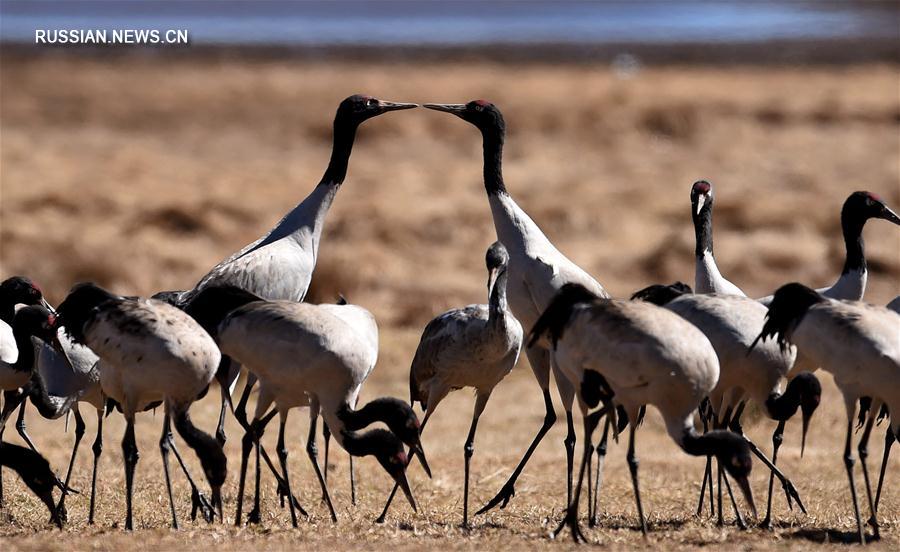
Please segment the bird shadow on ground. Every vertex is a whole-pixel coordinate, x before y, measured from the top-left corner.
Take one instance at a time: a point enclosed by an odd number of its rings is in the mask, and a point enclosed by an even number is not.
[[[783,534],[783,538],[801,539],[819,543],[859,544],[859,534],[855,531],[842,531],[825,528],[804,528],[791,532],[787,532]],[[865,537],[866,543],[878,542],[881,538],[866,533]]]

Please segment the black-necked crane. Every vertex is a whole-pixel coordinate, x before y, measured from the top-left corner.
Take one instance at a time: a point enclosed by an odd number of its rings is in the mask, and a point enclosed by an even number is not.
[[[33,336],[52,344],[56,341],[55,316],[43,306],[38,304],[26,306],[15,312],[10,328],[10,335],[2,335],[2,345],[0,345],[0,357],[4,358],[0,364],[0,380],[6,389],[16,390],[28,384],[33,374],[35,362],[35,347],[32,341]],[[0,438],[8,418],[18,405],[17,400],[8,408],[4,407],[0,420]],[[54,509],[52,513],[54,521],[61,522]],[[28,441],[31,451],[37,454],[32,444]],[[7,465],[5,460],[0,459],[0,465]],[[27,478],[23,476],[27,484]],[[11,350],[12,354],[7,353]]]
[[[63,329],[58,329],[57,336],[60,349],[43,342],[36,344],[38,351],[33,375],[29,389],[29,397],[43,418],[54,420],[73,413],[75,420],[75,439],[64,483],[68,487],[79,447],[86,427],[79,408],[81,402],[93,407],[97,416],[97,433],[92,447],[93,463],[88,523],[93,525],[95,509],[97,468],[102,449],[103,413],[106,400],[100,385],[100,370],[97,355],[87,347],[76,343],[69,338]],[[66,518],[65,501],[67,493],[63,494],[57,507],[62,517]]]
[[[688,286],[678,283],[668,286],[651,286],[635,293],[632,298],[650,302],[674,312],[698,327],[709,339],[718,356],[720,371],[718,382],[708,397],[715,428],[727,427],[744,436],[755,455],[769,467],[782,483],[790,506],[793,498],[805,514],[805,508],[793,484],[775,468],[781,435],[785,424],[799,409],[802,413],[802,434],[801,457],[810,419],[821,401],[821,386],[815,375],[807,372],[795,376],[782,391],[781,383],[793,366],[796,355],[795,348],[783,349],[773,342],[761,343],[748,355],[747,349],[756,337],[764,322],[767,309],[759,302],[743,296],[719,294],[693,294]],[[761,407],[765,415],[779,423],[773,436],[773,451],[771,462],[744,433],[741,427],[741,415],[747,400],[752,400]],[[708,457],[697,514],[701,514],[704,501],[704,492],[708,480],[712,497],[712,475]],[[761,525],[770,526],[772,485],[768,489],[767,512]],[[722,490],[719,476],[718,520],[722,523]]]
[[[602,286],[581,268],[567,258],[555,247],[523,209],[515,202],[506,189],[503,179],[501,165],[505,131],[504,117],[496,106],[483,100],[476,100],[465,104],[422,104],[427,108],[451,113],[476,126],[482,133],[484,161],[484,183],[498,240],[505,246],[509,255],[507,294],[510,310],[526,329],[532,326],[560,288],[567,283],[580,283],[599,296],[607,296]],[[551,365],[549,348],[541,342],[525,348],[530,365],[543,394],[545,413],[543,424],[520,462],[496,496],[474,515],[479,515],[499,505],[503,509],[514,494],[516,481],[535,449],[557,419],[550,394],[550,372],[553,371],[562,404],[566,411],[568,435],[564,441],[567,455],[567,501],[571,501],[575,432],[571,412],[576,390],[562,372]]]
[[[364,95],[353,95],[342,101],[338,107],[333,124],[333,146],[330,161],[319,183],[310,194],[282,218],[272,230],[217,265],[190,290],[179,295],[175,301],[181,306],[187,304],[194,295],[211,285],[232,285],[249,291],[267,300],[302,301],[307,292],[315,265],[326,216],[347,174],[349,160],[358,127],[368,119],[392,111],[414,108],[416,104],[390,102]],[[216,376],[222,386],[223,400],[216,434],[220,442],[224,442],[224,419],[226,403],[230,401],[230,392],[238,376],[240,367],[226,362],[227,369]]]
[[[185,469],[173,439],[170,426],[173,420],[177,431],[198,456],[211,489],[212,508],[222,517],[221,489],[227,474],[227,461],[221,445],[215,438],[196,427],[190,419],[189,408],[214,377],[222,355],[214,341],[200,325],[184,312],[164,302],[151,299],[133,299],[116,296],[93,284],[76,285],[60,306],[58,322],[75,342],[89,347],[101,358],[100,381],[104,395],[120,403],[127,424],[122,444],[126,481],[126,529],[133,529],[132,498],[134,473],[139,456],[134,433],[135,414],[154,401],[164,401],[163,429],[159,444],[162,457],[173,527],[178,526],[169,474],[168,456],[171,449]],[[188,475],[193,494],[197,494],[196,485]]]
[[[431,320],[425,327],[410,368],[410,401],[413,405],[418,401],[425,411],[422,431],[439,404],[451,391],[467,387],[475,388],[476,398],[472,421],[464,447],[464,482],[463,527],[469,527],[468,508],[470,460],[473,455],[477,424],[494,388],[514,367],[518,359],[523,337],[523,328],[509,310],[506,295],[508,254],[501,242],[495,242],[488,249],[485,260],[488,272],[488,304],[476,304],[448,311]],[[377,522],[383,522],[396,487]]]
[[[3,394],[3,407],[0,413],[0,439],[2,437],[7,419],[16,408],[20,408],[16,425],[17,431],[32,450],[36,450],[27,432],[24,419],[26,394],[23,389],[27,386],[31,377],[33,366],[19,361],[19,352],[17,342],[12,327],[17,305],[41,305],[48,307],[39,286],[28,278],[21,276],[13,276],[0,283],[0,390]],[[3,503],[2,468],[0,470],[0,509]]]
[[[37,452],[31,449],[0,441],[0,466],[7,467],[18,473],[21,479],[44,504],[48,509],[51,517],[50,521],[62,529],[63,520],[59,515],[53,497],[53,490],[58,487],[64,494],[69,490],[59,482],[46,459]]]
[[[844,462],[849,481],[852,501],[860,543],[866,543],[853,474],[852,439],[857,403],[861,397],[872,397],[871,413],[858,446],[866,487],[868,501],[872,515],[871,521],[877,538],[879,532],[867,466],[867,443],[878,411],[884,403],[891,414],[900,411],[900,340],[898,334],[900,315],[884,307],[869,305],[864,303],[831,299],[801,284],[792,283],[779,288],[774,295],[762,330],[758,337],[759,342],[772,337],[783,347],[794,345],[818,366],[831,373],[844,398],[847,417],[847,430],[844,451]],[[890,426],[895,438],[900,434],[900,418],[891,415]]]
[[[696,258],[695,279],[695,289],[697,293],[714,293],[729,294],[745,296],[743,291],[724,277],[719,270],[713,253],[713,234],[712,223],[714,196],[712,185],[708,181],[702,180],[694,183],[691,189],[692,216],[695,233],[695,254]]]
[[[244,290],[229,286],[207,288],[198,294],[188,307],[188,312],[209,330],[221,347],[222,352],[248,368],[258,378],[260,389],[255,414],[243,441],[236,524],[241,524],[242,504],[247,460],[252,446],[257,445],[257,489],[251,521],[259,521],[259,439],[265,426],[277,412],[280,417],[278,455],[287,492],[291,493],[284,434],[288,412],[295,407],[309,406],[310,424],[307,452],[316,473],[333,522],[338,520],[318,463],[315,439],[317,420],[321,412],[336,441],[352,456],[373,455],[404,491],[411,505],[416,508],[405,474],[407,459],[403,444],[407,443],[428,469],[419,440],[419,422],[409,405],[396,399],[384,398],[374,400],[359,409],[354,409],[362,383],[376,360],[372,358],[371,336],[377,341],[377,326],[371,313],[356,305],[315,305],[290,301],[266,301]],[[376,429],[360,434],[356,432],[377,421],[385,423],[391,431]],[[296,527],[297,519],[293,501],[289,500],[292,522]],[[367,332],[360,332],[360,323],[364,318],[372,328]],[[345,310],[341,315],[335,315],[336,308]],[[350,317],[356,320],[356,324],[347,324]]]
[[[646,302],[599,298],[591,291],[577,284],[566,284],[559,292],[536,323],[529,335],[531,344],[543,338],[549,342],[554,361],[578,387],[579,405],[584,415],[585,449],[574,497],[563,520],[554,535],[568,524],[576,541],[584,538],[578,525],[578,503],[585,466],[590,457],[590,434],[594,427],[588,412],[602,401],[607,412],[606,425],[615,421],[613,405],[621,406],[630,420],[637,420],[641,406],[652,405],[661,413],[669,436],[688,454],[696,456],[713,455],[738,484],[751,508],[755,511],[748,479],[752,464],[749,445],[740,435],[726,430],[714,430],[701,435],[694,428],[694,415],[701,401],[715,388],[719,375],[719,364],[715,350],[709,340],[697,327],[671,311]],[[638,483],[638,462],[635,451],[635,435],[638,424],[631,422],[627,459],[630,470],[642,532],[647,532]],[[725,481],[730,494],[731,489],[726,476]]]
[[[33,366],[29,365],[26,370],[13,369],[19,356],[18,345],[12,330],[12,323],[16,313],[16,305],[41,305],[50,309],[39,286],[27,277],[13,276],[0,283],[0,391],[3,391],[4,401],[2,415],[4,423],[10,414],[18,407],[20,408],[16,425],[19,434],[32,450],[36,450],[27,432],[24,420],[26,393],[22,390],[29,382]],[[2,483],[0,483],[0,504],[2,504]],[[2,429],[0,429],[0,437],[2,437]]]

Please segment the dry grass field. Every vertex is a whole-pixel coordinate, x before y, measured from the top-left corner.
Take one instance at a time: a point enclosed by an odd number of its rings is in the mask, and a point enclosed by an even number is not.
[[[716,252],[722,272],[752,295],[764,295],[791,279],[819,286],[832,283],[844,261],[838,210],[852,190],[871,190],[900,208],[900,106],[896,65],[813,68],[647,68],[625,79],[603,65],[363,64],[281,60],[171,59],[156,56],[28,58],[6,55],[0,70],[1,273],[33,276],[56,304],[75,281],[92,280],[127,295],[190,287],[213,264],[263,233],[315,186],[328,159],[333,112],[340,99],[357,91],[396,101],[455,102],[485,97],[502,107],[509,127],[504,168],[508,189],[561,249],[619,297],[652,282],[693,279],[693,234],[689,214],[690,183],[704,177],[716,185]],[[292,476],[296,493],[313,517],[292,530],[288,511],[279,509],[271,479],[264,479],[263,523],[258,527],[189,523],[187,483],[176,475],[176,497],[184,528],[171,533],[157,445],[162,414],[140,416],[136,532],[124,534],[124,478],[119,444],[125,424],[114,414],[106,422],[97,526],[87,527],[87,496],[71,496],[68,524],[62,533],[46,525],[47,514],[16,477],[6,470],[0,536],[3,550],[34,549],[309,549],[542,548],[571,545],[546,539],[565,503],[563,424],[558,422],[528,466],[507,509],[476,518],[472,532],[460,530],[464,442],[473,400],[463,391],[445,400],[422,440],[436,476],[429,482],[417,466],[409,472],[420,513],[397,501],[385,526],[372,524],[391,485],[371,457],[358,462],[360,502],[350,506],[346,452],[333,449],[331,482],[340,521],[332,526],[304,451],[307,415],[296,411],[289,425]],[[330,302],[340,293],[375,313],[381,328],[381,359],[363,393],[363,401],[385,394],[407,397],[407,372],[422,326],[445,308],[485,300],[483,250],[495,238],[481,182],[480,138],[475,129],[446,114],[413,109],[376,118],[362,126],[346,182],[330,212],[310,299]],[[638,436],[642,489],[652,533],[646,542],[640,537],[623,443],[611,447],[601,502],[601,528],[587,533],[595,542],[617,549],[639,546],[679,549],[713,545],[744,549],[809,548],[841,540],[854,526],[841,454],[845,414],[837,391],[826,374],[823,405],[813,420],[805,457],[799,459],[799,421],[789,424],[781,463],[805,499],[810,514],[788,513],[782,494],[776,496],[777,530],[723,528],[692,517],[704,461],[686,456],[667,438],[654,411]],[[544,415],[540,394],[525,360],[498,388],[480,424],[473,465],[473,507],[492,497],[526,448]],[[865,231],[870,272],[867,300],[882,304],[900,293],[900,230],[877,219]],[[73,435],[61,421],[46,422],[31,411],[28,429],[58,472],[64,469]],[[895,453],[882,502],[883,549],[900,549],[900,494]],[[237,424],[229,423],[226,519],[233,521],[240,442]],[[89,492],[94,415],[87,412],[88,429],[74,473],[74,488]],[[211,431],[217,406],[217,392],[194,406],[194,419]],[[769,451],[773,422],[748,423],[748,433]],[[756,462],[752,481],[758,505],[764,510],[766,471]],[[872,467],[881,461],[882,428],[872,438]],[[4,438],[20,443],[11,426]]]

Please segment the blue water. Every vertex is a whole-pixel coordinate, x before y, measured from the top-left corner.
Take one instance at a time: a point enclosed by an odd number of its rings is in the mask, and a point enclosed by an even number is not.
[[[348,44],[355,45],[453,45],[477,43],[606,43],[749,42],[779,39],[821,39],[855,37],[900,37],[900,3],[878,3],[846,1],[650,0],[592,2],[487,0],[483,1],[422,2],[387,0],[326,2],[322,1],[196,1],[125,0],[115,1],[40,1],[0,0],[0,39],[32,43],[35,29],[188,29],[192,44],[269,44],[302,45]]]

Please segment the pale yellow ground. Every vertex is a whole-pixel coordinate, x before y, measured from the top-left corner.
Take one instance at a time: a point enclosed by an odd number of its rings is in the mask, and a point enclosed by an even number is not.
[[[616,296],[659,281],[693,280],[693,242],[688,195],[691,182],[704,177],[716,184],[716,250],[722,272],[752,295],[764,295],[788,280],[826,286],[839,274],[843,253],[837,213],[845,196],[858,188],[878,192],[895,208],[900,207],[897,67],[883,66],[818,69],[648,69],[624,81],[602,66],[399,64],[360,65],[322,62],[173,60],[144,56],[115,60],[3,59],[0,83],[2,207],[2,276],[23,272],[38,280],[55,303],[75,281],[91,279],[128,295],[189,287],[213,264],[261,234],[315,185],[327,161],[334,107],[347,94],[361,91],[391,100],[425,102],[488,98],[504,109],[509,129],[504,167],[508,189],[563,251],[597,277]],[[136,532],[132,536],[112,526],[124,520],[121,419],[109,417],[100,473],[98,525],[86,527],[87,498],[73,495],[69,502],[70,522],[62,534],[45,525],[47,514],[9,471],[3,472],[7,507],[0,522],[2,549],[220,548],[540,548],[570,545],[546,540],[564,505],[563,423],[553,429],[527,469],[508,508],[476,519],[472,533],[460,531],[462,452],[473,398],[461,391],[443,403],[423,438],[436,478],[428,481],[417,466],[409,472],[421,513],[398,501],[386,526],[371,525],[390,486],[387,478],[371,457],[358,462],[360,505],[350,507],[346,453],[333,449],[332,487],[340,522],[330,524],[304,451],[306,412],[295,412],[289,425],[290,458],[297,494],[313,517],[292,531],[288,512],[278,508],[271,479],[264,479],[263,525],[239,529],[186,522],[189,502],[183,478],[176,478],[176,498],[184,529],[170,533],[157,444],[162,415],[140,417]],[[347,179],[329,216],[311,298],[330,302],[339,292],[374,312],[381,326],[381,358],[362,396],[407,395],[406,372],[421,329],[430,317],[449,307],[485,300],[483,254],[494,233],[481,182],[480,138],[475,129],[445,114],[421,110],[390,114],[363,125]],[[826,392],[801,463],[798,422],[789,424],[782,459],[809,507],[809,516],[788,513],[782,496],[775,497],[780,527],[774,532],[721,529],[693,517],[703,460],[686,456],[665,436],[654,411],[638,436],[642,489],[652,533],[646,546],[681,548],[724,544],[735,549],[808,548],[853,528],[842,456],[844,409],[827,375]],[[473,466],[473,510],[493,495],[528,445],[544,414],[539,392],[525,360],[498,388],[480,424]],[[602,498],[602,528],[588,533],[593,540],[615,548],[642,546],[622,443],[611,448]],[[865,229],[870,271],[868,299],[882,304],[900,292],[900,229],[877,219]],[[62,472],[72,439],[61,421],[45,422],[31,411],[28,425],[41,451]],[[894,455],[881,508],[885,549],[900,548],[900,499]],[[230,422],[225,514],[233,519],[240,433]],[[95,416],[86,411],[88,430],[74,473],[74,487],[87,493]],[[217,392],[194,407],[196,421],[212,430]],[[764,420],[747,429],[766,451],[774,424]],[[752,478],[758,505],[764,504],[765,471],[757,464]],[[877,429],[871,448],[873,466],[880,462],[883,429]],[[4,438],[20,442],[11,426]]]

